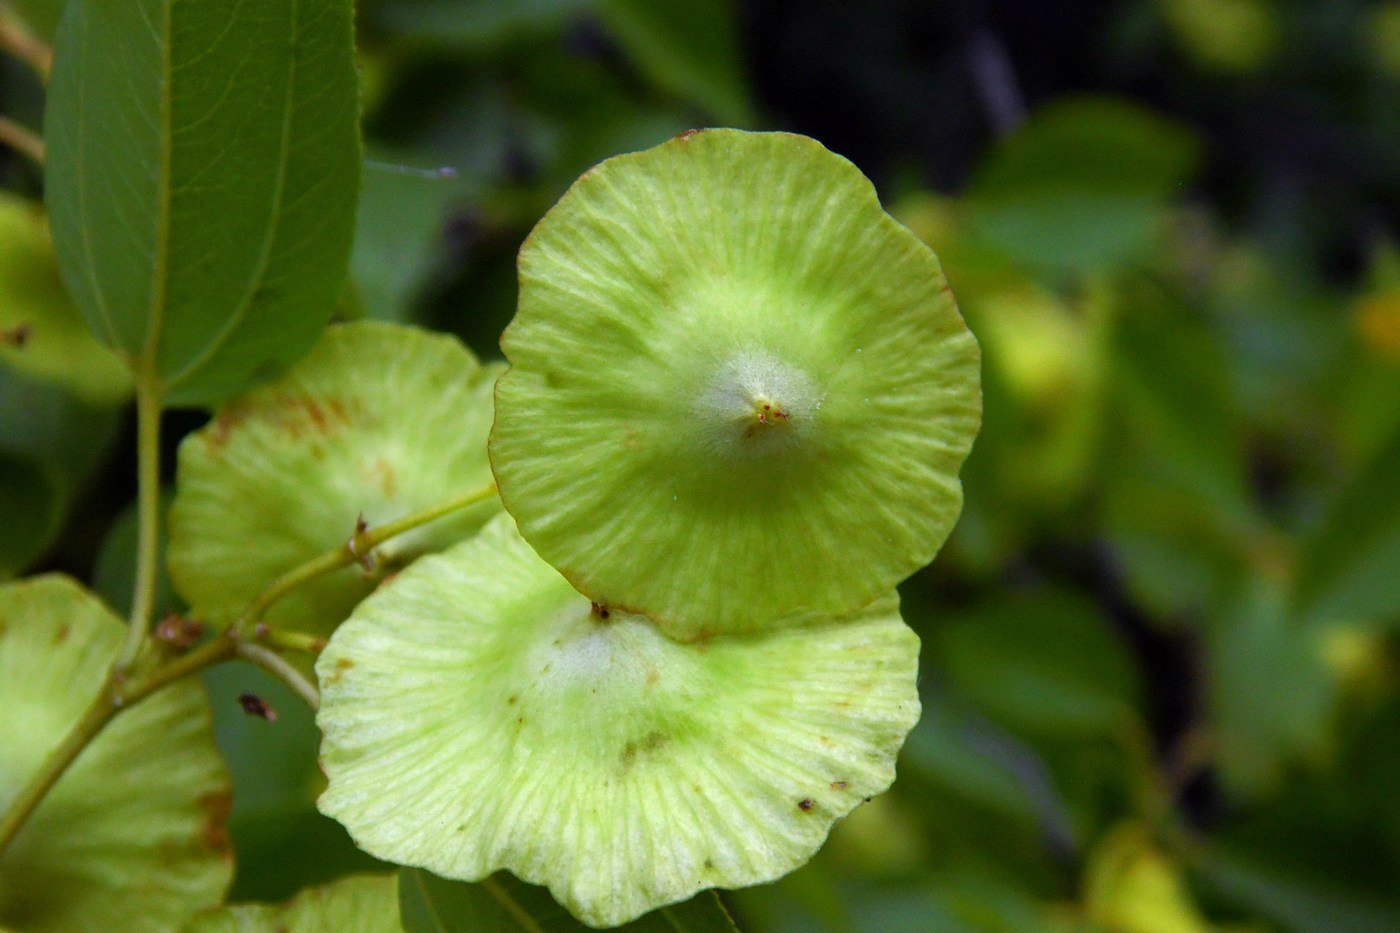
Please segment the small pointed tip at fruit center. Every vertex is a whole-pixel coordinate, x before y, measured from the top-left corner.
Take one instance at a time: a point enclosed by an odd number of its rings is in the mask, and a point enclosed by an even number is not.
[[[801,369],[765,351],[741,351],[717,366],[697,399],[695,409],[698,437],[705,448],[719,455],[747,457],[788,447],[812,427],[813,417],[820,407],[820,396],[811,378]]]
[[[772,430],[785,428],[790,424],[791,416],[781,401],[758,395],[752,399],[752,411],[745,420],[746,424],[743,436],[752,438]]]

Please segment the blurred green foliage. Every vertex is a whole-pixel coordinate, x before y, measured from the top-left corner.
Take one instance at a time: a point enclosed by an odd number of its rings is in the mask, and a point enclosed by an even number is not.
[[[813,864],[772,885],[725,896],[743,930],[1379,931],[1400,929],[1400,261],[1400,4],[1336,0],[1141,0],[1071,4],[1051,22],[1014,5],[879,3],[857,14],[833,4],[548,0],[365,0],[358,16],[368,161],[344,314],[412,321],[462,334],[486,357],[514,309],[514,254],[536,219],[577,175],[604,156],[649,145],[694,125],[725,123],[808,132],[855,159],[879,184],[888,207],[936,250],[984,352],[985,428],[965,472],[966,512],[943,555],[904,586],[905,615],[923,638],[924,718],[908,742],[894,791],[855,812]],[[78,395],[81,383],[14,365],[3,352],[0,377],[0,573],[60,568],[92,581],[118,604],[132,545],[129,425],[117,401]],[[226,666],[206,678],[237,787],[232,833],[240,864],[235,896],[272,899],[365,864],[336,825],[316,815],[315,725],[289,694],[249,666]],[[33,125],[43,86],[9,59],[0,72],[0,111]],[[21,197],[39,196],[37,172],[5,152],[0,183]],[[241,717],[235,697],[255,690],[283,713],[275,724]],[[49,34],[56,4],[27,1],[13,6]],[[166,421],[170,446],[203,416],[179,413]],[[0,267],[21,242],[0,241]],[[32,313],[2,306],[0,322]]]

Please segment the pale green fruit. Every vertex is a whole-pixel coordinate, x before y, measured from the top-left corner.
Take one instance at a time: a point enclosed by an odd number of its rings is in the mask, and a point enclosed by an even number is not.
[[[348,542],[360,515],[372,526],[428,508],[492,482],[485,447],[492,414],[491,394],[499,365],[482,366],[456,338],[401,325],[362,322],[330,328],[309,355],[280,378],[225,405],[208,425],[180,444],[177,489],[170,513],[169,568],[175,588],[199,615],[223,625],[278,575]],[[371,573],[357,565],[320,578],[299,588],[272,608],[269,621],[327,634],[387,571],[423,552],[439,549],[475,532],[501,505],[492,499],[394,539],[379,548],[380,563]]]
[[[207,700],[197,681],[186,680],[164,689],[116,717],[75,759],[0,858],[0,926],[28,933],[173,929],[198,910],[220,903],[230,881],[233,865],[223,826],[231,797],[227,774],[214,742]],[[123,640],[125,626],[95,598],[66,577],[46,576],[0,587],[0,811],[4,811],[98,694]]]
[[[648,614],[678,638],[752,629],[792,611],[846,612],[872,601],[935,556],[962,507],[958,472],[981,421],[977,344],[963,323],[932,251],[882,210],[873,186],[852,164],[804,136],[711,130],[685,134],[650,151],[613,158],[586,173],[539,223],[520,253],[520,310],[501,342],[512,367],[499,381],[491,454],[503,501],[528,541],[581,591],[599,602]]]
[[[504,514],[471,540],[414,564],[365,601],[335,634],[316,665],[322,688],[322,764],[329,782],[318,806],[345,825],[359,846],[378,857],[472,882],[501,869],[548,888],[557,900],[588,925],[616,925],[710,887],[739,887],[773,880],[809,860],[835,821],[893,782],[896,753],[920,712],[916,688],[918,638],[901,622],[893,595],[848,619],[808,616],[765,633],[717,636],[701,642],[673,641],[642,617],[597,608],[533,553]]]
[[[118,403],[131,394],[131,381],[123,360],[93,337],[61,282],[47,221],[38,206],[0,190],[0,329],[11,337],[0,341],[0,366],[69,387],[86,402]],[[12,340],[17,328],[23,330],[22,346]]]
[[[205,912],[186,928],[186,933],[400,933],[403,929],[399,919],[398,884],[395,875],[362,875],[342,878],[322,886],[303,890],[284,905],[236,904]]]

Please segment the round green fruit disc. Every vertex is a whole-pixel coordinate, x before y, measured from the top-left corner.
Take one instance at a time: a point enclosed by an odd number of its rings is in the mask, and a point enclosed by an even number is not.
[[[230,803],[228,778],[214,742],[207,700],[197,680],[186,680],[166,688],[117,716],[82,752],[45,797],[0,858],[0,927],[28,933],[176,929],[193,913],[221,902],[234,869],[223,825]],[[122,642],[125,626],[93,596],[65,577],[47,576],[0,586],[0,790],[0,813],[6,809],[99,693]]]
[[[197,614],[223,625],[280,574],[348,542],[361,515],[370,527],[409,515],[491,483],[486,451],[497,365],[482,366],[456,338],[399,325],[362,322],[331,327],[308,355],[281,378],[228,403],[210,423],[180,444],[176,494],[170,512],[169,568],[175,588]],[[390,540],[378,549],[379,562],[371,572],[358,565],[328,574],[298,589],[274,606],[267,619],[320,634],[328,633],[387,571],[424,552],[439,549],[474,532],[501,507],[494,495],[483,503]]]
[[[395,875],[361,875],[341,878],[323,886],[303,890],[285,904],[238,904],[221,907],[201,914],[185,929],[185,933],[403,933],[399,917],[398,884]]]
[[[512,368],[500,379],[490,453],[503,500],[527,540],[582,592],[603,603],[649,614],[677,638],[755,629],[798,609],[840,614],[867,604],[935,556],[962,506],[958,472],[981,422],[977,344],[962,321],[933,252],[882,210],[873,186],[853,165],[810,139],[790,134],[711,130],[683,135],[649,151],[612,158],[586,173],[540,222],[520,253],[520,310],[501,342]]]
[[[319,808],[345,825],[359,846],[379,858],[427,869],[443,877],[476,881],[502,868],[549,891],[578,918],[593,926],[613,926],[709,887],[738,887],[770,881],[806,862],[822,844],[834,822],[892,783],[896,753],[920,713],[916,684],[918,638],[901,622],[893,595],[844,620],[809,615],[770,631],[690,642],[674,641],[642,617],[593,605],[530,549],[507,516],[500,516],[474,538],[416,563],[363,602],[334,635],[316,665],[322,688],[322,765],[329,781]]]

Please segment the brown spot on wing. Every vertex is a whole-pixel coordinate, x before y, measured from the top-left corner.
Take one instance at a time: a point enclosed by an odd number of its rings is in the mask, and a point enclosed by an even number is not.
[[[351,658],[344,656],[340,656],[334,663],[334,668],[324,679],[325,684],[329,685],[338,683],[343,677],[346,671],[354,667],[355,663]]]
[[[247,407],[238,403],[234,403],[223,407],[207,429],[206,438],[211,452],[217,452],[228,443],[231,437],[241,424],[248,419],[250,413]]]
[[[350,422],[344,403],[338,399],[318,399],[312,396],[296,395],[280,396],[275,405],[269,409],[269,415],[276,424],[294,438],[299,438],[305,433],[320,435],[331,435]]]
[[[630,741],[625,744],[620,755],[620,761],[624,769],[631,766],[639,754],[646,754],[655,752],[670,741],[670,737],[658,730],[653,730],[638,741]]]
[[[381,456],[373,460],[364,470],[367,480],[378,485],[386,497],[391,498],[395,497],[397,490],[397,472],[394,466],[385,458]]]
[[[199,831],[199,841],[208,849],[220,855],[231,856],[231,848],[227,831],[227,823],[232,807],[232,796],[229,790],[219,790],[202,795],[197,801],[204,813],[204,819]]]

